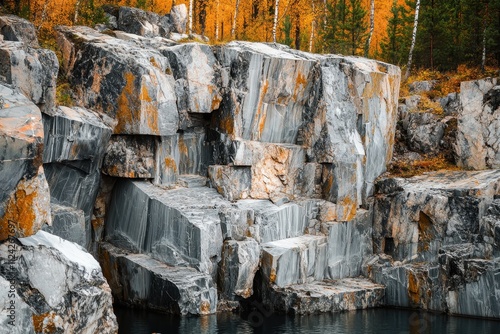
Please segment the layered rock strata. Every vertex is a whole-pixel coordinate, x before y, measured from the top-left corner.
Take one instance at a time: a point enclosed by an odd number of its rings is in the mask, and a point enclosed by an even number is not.
[[[498,217],[496,208],[498,204],[496,198],[500,191],[500,171],[496,170],[475,172],[436,172],[409,179],[385,179],[378,182],[379,194],[375,200],[374,237],[374,249],[379,254],[366,262],[365,272],[369,277],[386,286],[385,304],[394,306],[419,308],[465,315],[498,318],[500,314],[498,306],[500,301],[498,254],[500,244],[496,235]]]

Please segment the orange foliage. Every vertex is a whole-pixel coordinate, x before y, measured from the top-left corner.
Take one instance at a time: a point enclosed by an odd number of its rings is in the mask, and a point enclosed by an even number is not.
[[[189,0],[88,0],[21,0],[20,12],[22,16],[33,22],[40,33],[42,40],[49,38],[55,25],[91,24],[92,18],[84,17],[84,13],[91,6],[98,8],[105,4],[134,7],[141,5],[143,9],[155,12],[163,15],[169,12],[173,3],[189,5]],[[292,24],[290,36],[293,41],[292,46],[304,50],[321,51],[321,39],[319,32],[324,23],[325,0],[280,0],[279,9],[277,38],[279,42],[284,40],[284,20],[288,16]],[[272,41],[272,30],[274,14],[275,0],[239,0],[239,9],[236,21],[235,39],[268,42]],[[194,0],[193,28],[196,34],[202,31],[199,9],[201,3],[206,3],[205,35],[213,42],[226,42],[231,40],[231,32],[235,10],[236,0]],[[371,56],[376,54],[380,43],[385,35],[388,18],[392,1],[375,1],[375,26],[370,51]],[[370,0],[364,0],[363,4],[368,12],[365,20],[369,21],[369,12]],[[216,32],[217,26],[220,31],[216,40]],[[13,1],[10,8],[14,8]]]

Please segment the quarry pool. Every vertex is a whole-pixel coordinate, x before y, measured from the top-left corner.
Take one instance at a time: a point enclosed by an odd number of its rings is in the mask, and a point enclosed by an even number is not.
[[[438,314],[408,310],[383,308],[358,311],[303,316],[265,315],[259,312],[255,312],[243,317],[235,314],[222,314],[198,317],[178,317],[160,314],[151,311],[133,310],[121,307],[115,307],[115,313],[118,319],[120,334],[146,334],[156,333],[169,334],[173,333],[192,334],[232,333],[243,334],[251,333],[268,334],[280,333],[287,334],[303,333],[312,334],[334,334],[354,333],[373,334],[377,333],[390,334],[453,333],[500,334],[500,321],[461,317],[456,317]]]

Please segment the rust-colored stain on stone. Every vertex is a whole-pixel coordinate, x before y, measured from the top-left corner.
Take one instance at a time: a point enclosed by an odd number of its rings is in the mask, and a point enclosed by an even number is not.
[[[146,85],[142,84],[141,91],[140,99],[141,103],[145,110],[141,110],[141,115],[145,113],[146,120],[148,127],[153,134],[159,134],[158,121],[158,109],[156,104],[151,98],[148,90]]]
[[[55,314],[51,312],[47,313],[44,313],[39,315],[35,314],[32,315],[32,317],[34,328],[36,333],[55,333],[57,328],[54,322],[54,318]]]
[[[411,301],[414,305],[419,305],[420,301],[419,284],[418,279],[414,273],[410,272],[408,272],[408,294]]]
[[[222,98],[217,94],[213,96],[211,106],[211,111],[216,110],[220,107],[220,103],[222,102]]]
[[[429,216],[421,211],[419,213],[418,230],[419,234],[418,243],[418,252],[428,251],[434,234],[433,231],[433,223]]]
[[[175,159],[171,157],[167,157],[164,159],[165,169],[166,170],[171,170],[175,173],[177,173],[177,165]]]
[[[6,207],[4,216],[0,219],[0,242],[9,238],[9,224],[13,224],[16,228],[15,235],[17,237],[26,237],[31,235],[36,232],[33,226],[36,220],[36,215],[33,209],[37,195],[36,191],[28,193],[23,189],[18,186],[18,188],[15,193],[10,199]]]
[[[118,109],[116,116],[118,123],[115,128],[114,133],[127,133],[127,131],[131,130],[131,127],[134,121],[134,111],[138,108],[137,103],[137,96],[134,85],[135,77],[131,72],[125,72],[124,76],[126,83],[123,89],[121,94],[118,99],[117,104]]]
[[[256,111],[254,119],[258,121],[257,124],[257,129],[254,128],[253,130],[255,137],[254,139],[258,140],[261,136],[265,126],[266,120],[266,114],[263,109],[263,105],[265,97],[269,88],[269,84],[268,80],[265,80],[262,86]]]
[[[117,110],[116,119],[119,121],[114,130],[114,134],[130,134],[139,129],[141,117],[145,117],[146,124],[149,130],[148,133],[153,134],[159,134],[158,123],[158,112],[156,104],[151,98],[146,85],[142,83],[139,91],[135,85],[136,78],[132,72],[125,72],[124,76],[126,83],[117,101]]]
[[[269,276],[270,283],[275,283],[276,279],[276,269],[274,268],[271,269],[270,278]]]
[[[200,314],[209,314],[210,312],[210,302],[208,301],[202,301],[200,305]]]
[[[356,213],[357,209],[357,203],[350,198],[351,197],[346,197],[339,202],[337,204],[342,207],[342,217],[338,217],[343,221],[350,221],[355,218]]]
[[[296,79],[293,96],[293,99],[296,100],[298,96],[299,91],[303,91],[307,84],[307,79],[305,75],[299,72]]]

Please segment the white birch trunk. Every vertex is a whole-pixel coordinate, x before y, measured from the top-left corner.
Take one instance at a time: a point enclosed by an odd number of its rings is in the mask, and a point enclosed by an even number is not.
[[[75,6],[75,10],[73,23],[76,24],[77,24],[78,17],[79,15],[79,11],[81,0],[77,0]],[[46,8],[48,0],[45,2],[44,9],[44,14],[42,14],[43,17],[46,12]]]
[[[481,70],[484,72],[485,71],[486,55],[486,24],[483,31],[482,52]]]
[[[420,0],[417,0],[416,4],[415,13],[414,26],[412,34],[412,39],[407,66],[405,75],[404,80],[405,81],[407,80],[410,74],[411,67],[412,63],[412,58],[415,45],[416,41],[417,30],[418,24],[418,20],[420,4]]]
[[[327,13],[328,9],[327,8],[327,0],[322,0],[324,1],[324,5],[323,22],[323,29],[326,30],[327,24]]]
[[[189,5],[188,22],[189,20],[188,27],[188,33],[190,36],[193,32],[193,1],[195,0],[191,0],[189,1]]]
[[[231,34],[231,38],[234,39],[235,39],[236,27],[237,21],[237,17],[239,8],[240,0],[236,0],[235,9],[232,25]]]
[[[313,19],[311,26],[311,31],[309,43],[309,52],[312,52],[313,48],[313,44],[315,32],[315,27],[316,23]]]
[[[272,31],[273,41],[275,44],[276,42],[276,36],[278,20],[279,6],[279,0],[276,0],[275,5],[274,22]]]
[[[217,0],[216,3],[216,18],[215,35],[215,40],[218,41],[219,39],[219,10],[220,0]]]
[[[368,38],[366,42],[365,51],[365,57],[367,57],[369,52],[371,41],[373,35],[374,29],[375,6],[375,0],[371,0],[370,9],[370,28]]]
[[[311,30],[309,42],[309,52],[312,52],[313,47],[313,43],[315,31],[315,5],[314,0],[311,1],[312,7],[313,19],[311,23]]]

